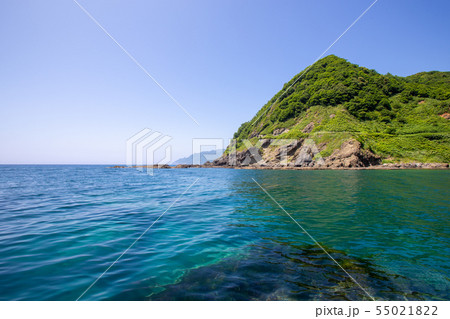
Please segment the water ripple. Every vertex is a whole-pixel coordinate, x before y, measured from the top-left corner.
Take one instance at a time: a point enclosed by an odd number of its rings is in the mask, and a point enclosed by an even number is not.
[[[87,300],[321,300],[361,300],[368,298],[332,262],[312,245],[310,240],[261,190],[251,179],[256,179],[320,242],[377,298],[396,300],[411,299],[446,299],[450,298],[449,267],[449,171],[263,171],[212,169],[159,170],[152,177],[132,169],[111,169],[101,166],[0,166],[0,300],[75,300],[126,249],[147,229],[198,176],[200,181],[174,205],[83,298]]]

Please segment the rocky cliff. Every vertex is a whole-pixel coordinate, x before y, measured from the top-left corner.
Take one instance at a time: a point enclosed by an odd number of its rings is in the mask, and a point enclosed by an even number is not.
[[[320,155],[320,148],[312,140],[304,139],[295,140],[291,141],[287,140],[285,144],[279,142],[283,140],[276,140],[263,139],[258,142],[257,146],[240,151],[230,152],[216,160],[212,164],[213,166],[240,167],[272,167],[276,168],[287,167],[333,168],[347,168],[366,167],[381,164],[381,158],[370,151],[363,149],[361,143],[353,139],[347,140],[329,156],[325,158]]]

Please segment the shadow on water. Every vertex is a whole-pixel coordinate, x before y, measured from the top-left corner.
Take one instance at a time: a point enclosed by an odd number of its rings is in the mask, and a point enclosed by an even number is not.
[[[215,264],[190,270],[176,283],[164,287],[164,291],[148,296],[149,300],[370,300],[366,293],[359,287],[317,246],[310,245],[301,247],[296,247],[281,243],[265,242],[258,245],[251,246],[245,255],[229,257]],[[378,269],[367,261],[362,259],[352,258],[341,251],[325,248],[351,276],[376,299],[393,300],[417,300],[428,299],[431,297],[397,286],[395,280],[399,276],[386,273]]]

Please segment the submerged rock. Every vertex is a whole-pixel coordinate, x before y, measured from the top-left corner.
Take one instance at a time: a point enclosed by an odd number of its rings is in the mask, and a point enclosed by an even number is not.
[[[320,247],[310,245],[299,247],[269,242],[264,242],[250,248],[246,254],[226,258],[217,263],[187,271],[177,283],[163,287],[164,291],[151,296],[150,300],[372,300]],[[341,251],[326,248],[336,261],[372,296],[377,299],[388,300],[420,300],[429,297],[424,295],[419,295],[402,283],[408,280],[397,275],[385,273],[367,260],[351,257]]]

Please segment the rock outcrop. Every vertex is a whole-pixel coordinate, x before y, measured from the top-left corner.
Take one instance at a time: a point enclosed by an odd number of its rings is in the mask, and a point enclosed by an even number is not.
[[[318,148],[313,144],[311,143],[307,144],[305,143],[300,149],[295,159],[293,167],[307,167],[322,166],[324,162],[322,157],[317,158],[315,159],[316,156],[319,152]]]
[[[350,139],[344,142],[339,149],[334,150],[332,154],[326,158],[320,157],[320,151],[316,144],[310,139],[290,140],[273,140],[265,139],[259,141],[258,147],[251,147],[245,150],[230,154],[224,155],[212,162],[211,166],[262,167],[299,167],[322,168],[350,168],[367,167],[381,164],[381,160],[379,156],[374,155],[371,151],[363,149],[362,144],[354,139]],[[281,141],[286,141],[285,144],[280,145]]]
[[[315,125],[314,126],[314,122],[312,122],[307,125],[306,126],[302,131],[304,133],[309,133],[313,130]]]
[[[381,158],[372,153],[371,151],[362,149],[361,143],[353,139],[351,139],[346,141],[341,145],[340,149],[336,149],[330,156],[325,159],[325,166],[328,167],[335,168],[342,167],[346,168],[359,167],[366,167],[381,164]]]

